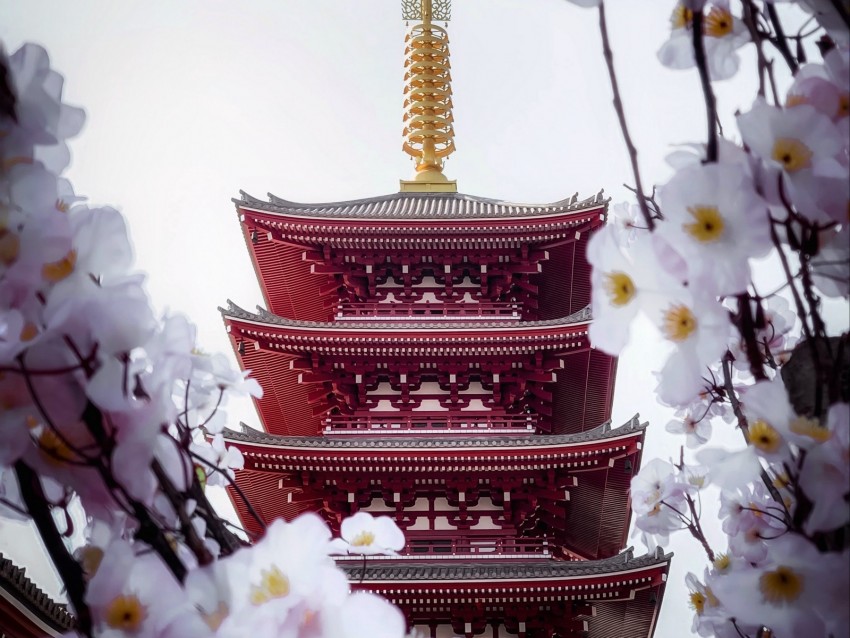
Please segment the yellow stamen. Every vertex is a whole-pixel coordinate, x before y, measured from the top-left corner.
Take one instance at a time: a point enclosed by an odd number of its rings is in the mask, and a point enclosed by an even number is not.
[[[87,579],[91,579],[95,575],[101,564],[104,554],[103,549],[95,546],[86,546],[77,551],[77,557],[83,569],[85,575]]]
[[[17,260],[20,250],[20,244],[18,235],[4,231],[0,231],[0,263],[9,266]]]
[[[782,165],[785,171],[792,173],[811,166],[812,151],[802,142],[794,138],[778,138],[774,144],[771,157]]]
[[[702,489],[705,485],[705,481],[706,477],[703,475],[690,475],[688,478],[688,483],[698,488],[698,489]]]
[[[696,591],[690,593],[689,598],[689,605],[695,610],[698,615],[702,615],[704,611],[706,601],[706,597],[701,593]]]
[[[784,489],[790,485],[790,480],[789,476],[785,473],[781,473],[776,476],[773,480],[773,485],[778,489]]]
[[[622,272],[611,272],[606,273],[604,287],[612,304],[619,307],[628,304],[634,297],[636,293],[636,289],[632,279],[626,274]]]
[[[725,226],[724,220],[717,207],[711,206],[694,206],[687,209],[695,221],[692,223],[683,225],[684,230],[696,240],[703,243],[709,243],[718,240],[723,234]]]
[[[38,442],[40,450],[45,459],[52,465],[60,465],[66,462],[75,460],[75,456],[71,449],[67,446],[63,439],[58,436],[52,429],[44,428],[38,438]]]
[[[128,632],[135,632],[139,630],[146,616],[146,610],[137,597],[133,595],[126,596],[121,595],[112,600],[106,609],[104,616],[105,621],[110,627]]]
[[[803,590],[804,582],[804,577],[786,566],[779,566],[775,570],[763,573],[759,580],[759,586],[765,601],[777,605],[789,603],[797,599]]]
[[[271,570],[261,570],[261,581],[259,586],[252,586],[250,596],[251,603],[255,605],[260,605],[273,599],[282,598],[288,595],[290,591],[290,582],[286,575],[282,573],[276,565],[272,565]]]
[[[677,29],[685,28],[691,26],[693,19],[693,11],[682,4],[678,4],[673,11],[670,19],[672,28]]]
[[[808,104],[809,102],[808,98],[802,94],[788,93],[786,100],[786,108],[792,108]]]
[[[67,213],[70,208],[70,204],[61,199],[57,199],[55,203],[55,207],[58,212]]]
[[[714,5],[704,19],[704,33],[708,36],[717,38],[724,37],[732,33],[733,29],[733,19],[731,14],[727,9]]]
[[[219,602],[218,606],[215,611],[209,613],[201,612],[202,618],[211,630],[216,631],[220,627],[223,622],[229,615],[229,607],[223,602]]]
[[[697,321],[691,310],[682,304],[673,306],[665,312],[663,319],[663,332],[667,338],[678,343],[685,340],[694,333],[697,327]]]
[[[749,436],[750,442],[754,447],[763,452],[769,454],[775,453],[779,449],[782,442],[782,437],[773,427],[763,420],[759,419],[749,425]]]
[[[375,541],[375,536],[372,532],[366,531],[362,531],[354,538],[350,544],[353,546],[358,547],[371,545]]]
[[[68,277],[73,272],[76,261],[76,251],[72,250],[63,258],[53,263],[45,264],[42,269],[42,278],[49,282],[55,283]]]
[[[22,342],[26,342],[30,341],[35,338],[38,334],[38,329],[36,325],[31,322],[27,322],[23,327],[20,334],[20,339]]]
[[[817,419],[800,416],[792,420],[788,428],[796,434],[808,437],[819,443],[825,442],[830,439],[831,433],[827,428],[823,427]]]
[[[850,115],[850,93],[842,93],[839,98],[839,106],[837,115],[837,119],[839,119]]]
[[[719,572],[725,572],[729,568],[731,564],[731,560],[728,554],[718,554],[713,563],[714,568]]]
[[[22,156],[16,156],[1,162],[0,166],[2,166],[3,171],[8,171],[13,167],[20,164],[33,164],[33,159]]]

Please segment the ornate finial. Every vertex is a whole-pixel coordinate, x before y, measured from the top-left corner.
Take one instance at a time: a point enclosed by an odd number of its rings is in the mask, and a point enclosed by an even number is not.
[[[442,172],[443,160],[455,150],[454,142],[448,38],[446,30],[433,24],[433,20],[450,20],[450,0],[402,0],[402,15],[404,19],[420,21],[408,29],[405,52],[404,137],[403,150],[416,160],[416,177],[411,181],[401,180],[401,191],[419,191],[456,192],[456,182],[448,180]]]

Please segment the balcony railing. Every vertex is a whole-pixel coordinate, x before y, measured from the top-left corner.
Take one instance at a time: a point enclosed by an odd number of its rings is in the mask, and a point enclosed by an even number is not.
[[[454,538],[448,537],[441,538],[419,537],[408,538],[405,548],[396,556],[370,556],[370,560],[375,559],[383,560],[394,559],[414,559],[418,558],[434,560],[475,559],[504,560],[523,559],[547,559],[553,557],[548,539],[530,538],[517,538],[506,536],[463,536]],[[350,560],[358,558],[350,556],[341,559]]]
[[[337,307],[336,319],[356,320],[381,319],[386,320],[464,318],[477,318],[517,320],[521,317],[521,306],[515,303],[495,302],[454,302],[442,303],[436,302],[414,303],[379,303],[375,302],[353,303],[344,303]]]
[[[333,415],[325,418],[325,434],[340,435],[402,435],[444,433],[473,435],[484,432],[491,433],[521,434],[535,430],[537,415],[502,415],[466,413],[417,413],[374,412],[361,415]]]

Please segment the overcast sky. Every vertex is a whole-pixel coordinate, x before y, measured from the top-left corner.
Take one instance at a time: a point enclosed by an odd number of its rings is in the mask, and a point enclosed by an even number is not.
[[[231,351],[217,307],[230,298],[247,309],[263,302],[230,200],[241,189],[261,198],[268,192],[295,201],[323,202],[381,195],[398,191],[398,179],[410,177],[414,167],[401,150],[403,47],[404,28],[398,0],[183,0],[179,2],[124,0],[0,0],[0,37],[10,53],[26,40],[43,44],[66,81],[65,101],[86,108],[88,124],[73,144],[70,177],[78,193],[121,209],[129,220],[139,268],[149,273],[149,291],[158,310],[187,314],[198,326],[198,346],[207,351]],[[524,203],[546,203],[573,195],[590,196],[602,188],[617,202],[628,198],[631,173],[610,99],[595,10],[582,10],[562,0],[454,0],[450,32],[457,150],[445,168],[461,192]],[[646,183],[662,183],[671,175],[663,159],[673,144],[704,139],[704,114],[696,72],[673,72],[658,66],[654,53],[668,36],[671,1],[608,0],[609,24],[622,91]],[[644,341],[621,357],[614,408],[615,425],[638,413],[651,423],[644,458],[677,456],[680,442],[663,431],[671,414],[651,398],[655,383],[651,372],[664,358]],[[691,618],[684,581],[686,571],[702,572],[705,561],[698,545],[681,535],[669,548],[676,552],[656,637],[678,638],[689,633]],[[59,590],[37,548],[18,525],[0,528],[0,550],[23,564],[55,596]],[[718,86],[718,105],[728,132],[734,130],[729,114],[748,109],[755,91],[750,77],[742,77]],[[231,422],[259,423],[252,405],[231,404]],[[739,443],[734,432],[720,433],[716,439]],[[762,278],[776,279],[769,264],[760,269]]]

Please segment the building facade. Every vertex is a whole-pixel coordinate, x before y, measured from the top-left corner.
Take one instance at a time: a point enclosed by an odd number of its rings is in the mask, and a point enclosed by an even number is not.
[[[303,205],[271,196],[266,202],[244,193],[235,201],[241,227],[267,306],[252,313],[231,303],[221,313],[240,364],[258,379],[265,394],[255,403],[264,429],[226,430],[226,439],[244,452],[245,469],[237,473],[233,502],[247,531],[262,533],[256,516],[268,521],[313,510],[338,531],[341,520],[359,510],[391,516],[405,532],[408,544],[398,557],[340,558],[354,585],[390,598],[425,637],[476,636],[540,638],[652,636],[662,596],[670,556],[636,556],[624,549],[630,519],[629,482],[639,467],[645,426],[636,418],[615,427],[610,423],[616,361],[589,344],[590,270],[585,254],[589,238],[605,221],[607,202],[601,194],[543,205],[518,204],[461,194],[442,173],[443,159],[454,150],[447,34],[432,21],[449,19],[447,0],[410,0],[402,3],[406,19],[415,21],[407,36],[404,150],[416,160],[416,175],[392,195],[342,202]]]

